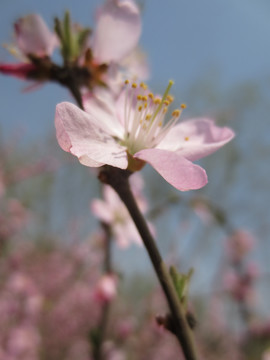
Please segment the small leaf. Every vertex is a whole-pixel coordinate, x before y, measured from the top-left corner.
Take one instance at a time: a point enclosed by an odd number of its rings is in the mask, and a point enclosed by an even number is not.
[[[187,274],[179,273],[175,267],[171,265],[170,270],[170,275],[172,279],[173,283],[179,299],[182,304],[186,307],[187,307],[188,292],[189,288],[190,279],[193,273],[193,269],[190,269],[188,273]]]

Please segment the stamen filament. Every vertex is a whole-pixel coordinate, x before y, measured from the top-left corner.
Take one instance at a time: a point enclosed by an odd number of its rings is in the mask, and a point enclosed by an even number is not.
[[[155,118],[161,109],[162,106],[167,97],[167,95],[168,95],[171,88],[174,83],[172,80],[170,80],[166,90],[165,91],[161,100],[161,102],[158,107],[153,116],[152,121],[153,122]]]

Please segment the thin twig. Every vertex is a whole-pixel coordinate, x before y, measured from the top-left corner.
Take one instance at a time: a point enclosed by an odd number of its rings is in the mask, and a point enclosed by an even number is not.
[[[155,242],[150,232],[147,224],[138,207],[130,188],[128,178],[131,173],[127,170],[123,170],[105,165],[100,172],[99,177],[101,181],[110,185],[117,193],[126,206],[140,234],[148,253],[161,285],[167,300],[172,316],[173,326],[174,332],[182,348],[184,354],[187,360],[198,360],[198,356],[196,350],[192,332],[187,322],[185,312],[179,300],[166,266],[162,259]]]
[[[104,360],[103,348],[103,344],[106,337],[109,318],[110,310],[110,302],[105,302],[103,305],[100,319],[98,329],[98,336],[96,340],[95,345],[93,349],[93,356],[95,360]],[[111,274],[113,270],[112,271],[111,246],[111,230],[109,226],[104,223],[100,223],[103,229],[105,234],[104,241],[104,265],[103,263],[104,268],[103,270],[105,274]]]

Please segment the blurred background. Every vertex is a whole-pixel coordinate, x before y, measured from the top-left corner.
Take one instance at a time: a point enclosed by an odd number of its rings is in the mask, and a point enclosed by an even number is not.
[[[173,79],[175,84],[172,90],[177,102],[188,104],[182,119],[200,116],[215,118],[219,125],[234,128],[236,135],[235,139],[219,151],[199,163],[207,170],[209,182],[206,187],[195,192],[178,193],[149,167],[144,168],[145,192],[150,205],[149,214],[156,229],[158,244],[167,262],[176,263],[182,272],[194,267],[191,289],[191,295],[207,297],[221,288],[219,275],[223,265],[227,237],[238,229],[243,229],[253,235],[255,244],[248,255],[250,262],[256,265],[260,275],[256,285],[256,312],[269,318],[270,273],[269,269],[270,241],[269,203],[270,199],[269,165],[270,149],[270,45],[270,2],[266,0],[229,0],[222,2],[211,0],[199,0],[187,1],[171,0],[166,2],[146,0],[140,2],[143,20],[143,31],[140,42],[141,47],[148,57],[150,70],[149,86],[156,92],[162,92],[166,87],[169,79]],[[55,104],[65,100],[74,101],[65,89],[55,84],[46,84],[33,92],[23,92],[26,83],[13,78],[1,75],[0,80],[0,146],[6,150],[2,160],[11,171],[20,164],[26,166],[44,161],[45,171],[8,188],[9,194],[18,197],[26,207],[34,220],[24,230],[26,237],[40,241],[46,239],[55,239],[60,242],[84,241],[92,230],[98,227],[98,222],[90,213],[89,203],[100,191],[96,175],[61,150],[56,143],[54,125]],[[18,17],[31,13],[39,13],[52,28],[55,15],[61,17],[66,9],[70,10],[73,20],[87,26],[94,26],[95,9],[103,1],[67,1],[1,0],[0,43],[12,42],[12,24]],[[114,248],[114,262],[120,271],[136,280],[123,280],[127,287],[146,277],[153,281],[154,275],[143,248],[133,245],[127,249]],[[11,58],[6,49],[0,48],[0,62],[8,62]]]

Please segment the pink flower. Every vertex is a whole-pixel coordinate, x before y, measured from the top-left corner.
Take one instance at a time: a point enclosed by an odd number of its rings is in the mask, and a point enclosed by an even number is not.
[[[29,54],[33,54],[39,57],[50,56],[54,50],[58,45],[58,41],[56,35],[50,31],[46,24],[39,14],[30,14],[26,16],[17,20],[14,25],[15,32],[16,44],[21,53],[27,56]]]
[[[10,53],[21,60],[19,64],[0,63],[0,72],[6,75],[10,75],[22,79],[39,78],[41,81],[43,76],[39,71],[38,67],[30,62],[29,55],[34,55],[41,58],[46,56],[50,56],[55,48],[59,45],[56,35],[50,31],[42,18],[37,14],[31,14],[17,20],[14,25],[15,33],[15,44],[9,45],[6,46]]]
[[[5,193],[6,189],[5,181],[4,177],[4,173],[2,169],[1,168],[0,166],[0,199],[2,198]]]
[[[241,275],[232,270],[230,270],[225,273],[223,281],[225,290],[227,290],[234,299],[241,302],[252,302],[254,298],[254,292],[253,287],[254,281],[258,275],[258,269],[255,265],[250,265]]]
[[[118,96],[121,90],[123,80],[123,76],[131,78],[139,77],[144,80],[148,74],[148,65],[143,56],[138,50],[137,46],[141,31],[141,18],[139,9],[133,0],[126,0],[122,1],[116,0],[107,0],[104,5],[98,9],[95,29],[89,45],[92,55],[90,59],[85,58],[85,65],[99,84],[101,82],[106,84],[114,94]],[[103,67],[106,63],[106,68]]]
[[[96,27],[92,41],[92,49],[95,61],[99,63],[107,63],[113,61],[117,62],[125,57],[134,49],[138,42],[141,32],[141,21],[139,9],[133,1],[127,0],[122,1],[118,0],[107,0],[103,6],[99,8]]]
[[[41,339],[35,327],[26,325],[24,326],[18,326],[11,331],[10,336],[7,342],[7,346],[8,352],[11,356],[11,360],[13,357],[19,359],[19,358],[24,359],[38,359],[38,356]]]
[[[173,99],[169,92],[172,82],[170,82],[162,98],[156,97],[146,89],[146,85],[142,83],[138,90],[137,84],[131,84],[127,83],[116,104],[109,98],[92,99],[87,107],[88,113],[81,110],[73,104],[65,102],[57,105],[55,121],[57,139],[63,150],[70,152],[77,157],[82,164],[92,167],[99,167],[105,164],[123,169],[128,169],[132,171],[139,170],[146,162],[152,165],[155,169],[165,180],[178,189],[184,191],[203,187],[207,182],[207,176],[204,169],[192,162],[208,155],[220,148],[234,137],[233,131],[225,127],[221,128],[216,126],[212,120],[202,118],[194,119],[175,125],[180,116],[182,109],[177,109],[172,112],[171,119],[164,124],[165,114]]]
[[[116,297],[117,293],[117,279],[115,275],[104,275],[99,281],[97,285],[94,294],[95,292],[95,297],[98,301],[102,303],[105,302],[109,302],[111,301]]]
[[[110,226],[112,233],[115,238],[118,245],[123,248],[128,246],[132,242],[139,244],[141,244],[141,239],[139,234],[126,208],[115,191],[111,187],[104,185],[103,192],[104,200],[94,199],[91,203],[91,210],[94,215],[101,221]],[[141,178],[137,176],[140,174],[134,174],[131,178],[131,186],[134,194],[136,198],[141,211],[144,212],[146,211],[147,205],[142,195],[140,186]]]
[[[262,359],[260,360],[270,360],[270,349],[268,349],[264,351],[262,355]]]
[[[232,261],[233,261],[237,262],[242,260],[252,249],[255,243],[255,239],[253,235],[251,233],[244,229],[238,229],[232,234],[228,240],[227,246],[228,250],[228,253]]]

